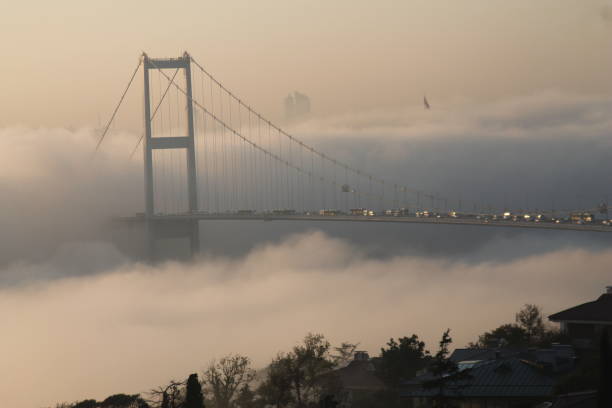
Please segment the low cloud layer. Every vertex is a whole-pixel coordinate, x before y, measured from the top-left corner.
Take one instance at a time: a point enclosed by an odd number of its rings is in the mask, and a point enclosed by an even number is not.
[[[451,208],[461,199],[466,210],[474,203],[515,208],[590,208],[607,199],[612,169],[611,119],[612,99],[599,96],[572,95],[551,91],[487,104],[473,104],[462,100],[446,106],[437,105],[434,97],[430,98],[432,109],[413,108],[380,110],[326,118],[317,118],[293,129],[294,133],[333,156],[396,182],[448,197]],[[141,157],[128,158],[138,135],[113,131],[96,157],[91,156],[98,135],[91,129],[76,130],[14,127],[0,130],[0,158],[3,163],[3,173],[0,177],[2,196],[0,203],[0,266],[24,260],[41,260],[52,255],[61,245],[80,240],[96,241],[109,239],[108,220],[111,216],[132,214],[143,209],[143,180]],[[211,225],[203,227],[203,239],[215,253],[244,254],[257,242],[280,239],[288,233],[305,230],[303,225],[244,227],[246,239],[231,224]],[[435,251],[436,245],[427,245],[453,235],[453,229],[440,228],[440,234],[417,228],[403,229],[401,234],[394,226],[377,232],[377,239],[365,244],[379,248],[404,247]],[[360,243],[356,226],[331,227],[317,225],[312,227]],[[601,238],[559,238],[551,234],[544,236],[544,241],[575,241],[588,248]],[[468,242],[487,242],[500,237],[499,231],[474,234]]]
[[[276,352],[290,348],[308,331],[322,332],[335,343],[347,340],[361,343],[360,347],[375,354],[388,338],[418,333],[432,349],[443,330],[450,326],[456,346],[463,346],[483,331],[513,320],[514,313],[526,302],[538,303],[547,314],[595,298],[609,281],[610,250],[594,253],[582,250],[562,251],[527,257],[504,263],[485,262],[477,265],[410,256],[398,256],[380,260],[364,257],[359,247],[317,232],[291,236],[279,244],[265,245],[239,258],[204,258],[193,264],[169,263],[155,267],[129,263],[94,276],[63,279],[0,291],[0,319],[3,323],[3,335],[0,341],[4,370],[0,377],[0,391],[6,404],[15,408],[48,405],[56,401],[90,397],[101,398],[113,392],[139,392],[200,369],[211,359],[233,351],[250,355],[257,366],[263,366]],[[20,265],[19,270],[51,268],[46,264]]]
[[[3,170],[0,176],[0,242],[0,266],[26,259],[43,259],[51,255],[64,243],[85,239],[94,240],[105,236],[105,226],[111,217],[131,213],[140,207],[140,168],[137,162],[128,160],[128,147],[132,140],[133,135],[118,133],[108,140],[105,150],[94,157],[92,153],[97,136],[91,128],[78,130],[13,127],[0,129],[0,160],[3,164]]]
[[[594,208],[600,201],[610,199],[608,188],[612,154],[612,120],[609,113],[612,109],[612,98],[601,96],[572,95],[552,90],[483,104],[462,100],[446,105],[437,105],[431,97],[432,110],[426,110],[419,106],[402,109],[386,109],[314,120],[301,125],[295,130],[323,146],[324,150],[337,152],[341,159],[353,163],[363,163],[367,171],[375,172],[390,180],[415,188],[440,194],[455,208],[461,199],[464,208],[471,209],[474,204],[484,207],[491,205],[497,208],[539,208],[543,209]]]

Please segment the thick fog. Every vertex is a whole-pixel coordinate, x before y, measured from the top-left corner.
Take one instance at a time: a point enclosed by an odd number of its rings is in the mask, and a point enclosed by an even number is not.
[[[388,180],[448,197],[448,207],[456,208],[460,198],[466,211],[474,204],[499,208],[538,208],[542,209],[593,208],[608,198],[612,163],[610,99],[547,92],[488,104],[459,104],[438,107],[432,99],[432,110],[413,107],[364,112],[338,117],[316,117],[289,130],[322,150],[352,165],[382,176]],[[133,214],[143,210],[142,160],[139,153],[130,159],[129,154],[139,135],[117,131],[110,134],[96,157],[91,154],[98,134],[87,128],[78,130],[13,127],[0,130],[0,156],[5,168],[0,180],[2,190],[0,266],[26,259],[40,260],[51,256],[65,244],[87,241],[108,240],[110,217]],[[353,241],[377,254],[386,255],[400,250],[416,255],[456,256],[483,258],[481,247],[502,248],[495,242],[531,242],[522,246],[527,251],[538,241],[537,249],[559,245],[600,246],[608,237],[597,234],[530,232],[450,227],[345,225],[297,225],[289,223],[216,223],[202,224],[203,253],[242,255],[256,244],[269,239],[279,241],[285,234],[315,228]],[[474,237],[468,241],[459,238],[467,234]],[[376,230],[375,240],[368,233]]]
[[[514,259],[505,263],[485,262],[474,265],[427,257],[397,255],[384,260],[368,258],[357,245],[316,232],[287,237],[282,243],[265,245],[240,258],[206,258],[192,264],[168,263],[153,267],[129,263],[94,276],[76,277],[2,290],[0,297],[0,317],[3,323],[2,341],[4,374],[0,374],[0,394],[12,408],[28,407],[88,397],[102,398],[114,392],[138,392],[203,369],[209,360],[234,351],[252,356],[255,365],[262,368],[277,351],[290,349],[307,331],[322,332],[336,345],[343,341],[360,342],[360,347],[375,355],[388,338],[418,333],[432,350],[444,329],[451,328],[455,346],[464,346],[483,331],[513,320],[515,312],[526,302],[536,302],[548,314],[598,296],[610,278],[609,268],[612,252],[573,249]],[[54,273],[60,266],[57,259],[48,263],[22,264],[6,268],[2,273]]]
[[[607,234],[445,226],[210,222],[201,224],[202,254],[198,260],[146,266],[120,244],[122,232],[109,221],[114,217],[142,211],[142,166],[140,156],[128,158],[138,135],[114,131],[97,156],[92,155],[97,135],[92,129],[57,129],[14,127],[0,129],[0,158],[4,164],[0,182],[0,315],[4,325],[0,345],[6,370],[0,376],[0,392],[11,407],[28,407],[88,397],[101,398],[113,392],[139,392],[203,368],[207,361],[228,352],[249,354],[260,367],[278,351],[289,348],[308,331],[322,332],[334,342],[353,341],[375,354],[388,338],[418,333],[432,349],[440,333],[449,326],[457,346],[465,345],[483,331],[513,320],[514,312],[527,302],[541,304],[546,314],[597,297],[611,281],[608,266],[612,258]],[[316,117],[291,129],[293,133],[334,156],[388,178],[451,197],[460,194],[465,202],[472,196],[495,205],[545,207],[594,206],[607,197],[612,165],[610,99],[549,92],[488,104],[433,105],[430,111],[413,108],[361,112],[344,116]]]

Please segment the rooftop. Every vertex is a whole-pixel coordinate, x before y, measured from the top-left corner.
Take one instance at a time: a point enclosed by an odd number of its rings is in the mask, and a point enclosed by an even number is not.
[[[453,381],[450,376],[448,384],[442,391],[444,396],[449,397],[547,397],[552,395],[554,382],[553,377],[547,374],[542,366],[525,360],[513,357],[508,359],[481,361],[463,372],[469,373],[469,378]],[[400,395],[405,398],[416,397],[429,397],[438,396],[440,391],[438,387],[430,388],[421,386],[415,389],[402,391]],[[424,377],[423,382],[427,381],[428,377]]]
[[[376,376],[373,365],[371,361],[354,360],[345,367],[338,369],[335,371],[344,389],[371,391],[380,390],[385,387],[384,383]]]
[[[612,324],[612,288],[608,287],[607,292],[601,295],[597,300],[585,303],[562,311],[549,316],[549,320],[556,322],[567,321],[603,322]]]

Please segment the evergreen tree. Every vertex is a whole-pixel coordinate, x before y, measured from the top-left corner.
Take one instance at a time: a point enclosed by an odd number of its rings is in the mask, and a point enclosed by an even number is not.
[[[449,358],[449,347],[453,340],[450,335],[450,329],[447,329],[443,334],[439,344],[439,350],[433,357],[429,370],[435,379],[423,383],[424,388],[430,388],[437,389],[437,393],[434,399],[436,407],[452,407],[447,398],[447,389],[452,388],[454,393],[460,393],[460,384],[472,376],[466,371],[460,371],[456,363]]]
[[[190,375],[187,381],[186,388],[186,393],[185,397],[184,408],[204,408],[204,398],[201,385],[198,379],[198,375],[194,373]]]

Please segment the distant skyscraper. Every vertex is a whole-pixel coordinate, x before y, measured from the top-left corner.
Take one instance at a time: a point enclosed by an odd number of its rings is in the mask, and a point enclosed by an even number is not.
[[[289,121],[293,121],[303,119],[307,117],[310,113],[311,106],[310,103],[310,99],[308,96],[297,91],[294,91],[291,95],[291,93],[286,97],[284,102],[285,108],[285,118]]]

